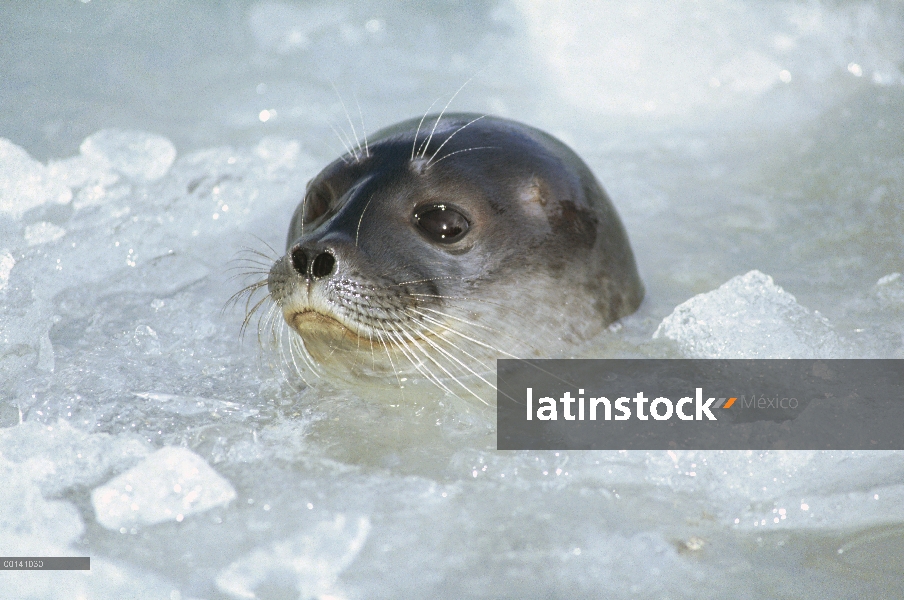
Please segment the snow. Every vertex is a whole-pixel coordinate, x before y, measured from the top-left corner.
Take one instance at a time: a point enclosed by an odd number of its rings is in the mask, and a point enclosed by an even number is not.
[[[592,356],[904,358],[904,146],[904,38],[901,5],[893,2],[602,2],[527,0],[429,5],[238,0],[227,4],[60,2],[12,3],[0,9],[0,277],[0,542],[4,555],[91,555],[91,573],[11,573],[3,591],[16,598],[51,598],[61,588],[89,598],[437,597],[902,597],[904,459],[899,452],[496,452],[492,410],[447,398],[304,387],[267,342],[268,321],[253,319],[243,341],[239,334],[246,307],[227,304],[233,293],[261,278],[283,248],[286,225],[309,180],[341,151],[352,120],[359,135],[444,105],[465,82],[449,109],[496,114],[534,124],[571,144],[603,182],[626,225],[648,294],[642,307],[580,351]]]

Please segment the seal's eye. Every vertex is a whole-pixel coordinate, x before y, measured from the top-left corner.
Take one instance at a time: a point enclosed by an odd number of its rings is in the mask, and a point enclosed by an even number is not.
[[[317,219],[329,210],[330,200],[328,193],[324,190],[316,188],[308,191],[305,197],[304,202],[303,214],[302,218],[304,223],[309,223]]]
[[[459,212],[445,205],[433,205],[415,213],[414,217],[420,229],[435,241],[442,243],[452,243],[461,239],[469,229],[470,225],[467,219]]]

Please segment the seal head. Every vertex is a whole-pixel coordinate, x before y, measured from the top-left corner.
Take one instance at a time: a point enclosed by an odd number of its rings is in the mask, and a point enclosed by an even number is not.
[[[393,384],[407,377],[423,377],[448,390],[451,382],[493,371],[495,358],[553,357],[598,333],[605,325],[635,311],[644,295],[627,235],[608,197],[583,161],[563,143],[537,129],[508,120],[467,113],[407,121],[378,132],[365,150],[340,157],[311,181],[290,222],[285,255],[272,266],[267,282],[269,292],[289,326],[300,336],[299,350],[310,369],[344,379],[380,379]]]

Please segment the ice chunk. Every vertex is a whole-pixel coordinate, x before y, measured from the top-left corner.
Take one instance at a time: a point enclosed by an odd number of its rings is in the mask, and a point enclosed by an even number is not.
[[[321,522],[310,531],[273,544],[268,549],[258,549],[231,564],[217,575],[216,584],[221,591],[233,597],[243,599],[257,598],[255,590],[265,584],[270,588],[281,585],[291,587],[300,598],[321,597],[332,592],[339,574],[353,561],[364,545],[370,530],[369,520],[364,516],[351,521],[343,515],[337,515],[334,520]],[[286,598],[294,595],[289,589],[281,590]]]
[[[193,397],[180,396],[155,392],[132,392],[135,396],[158,404],[163,411],[175,414],[187,416],[205,413],[216,415],[223,414],[246,417],[258,414],[259,410],[246,407],[239,403],[193,396]]]
[[[107,129],[99,131],[85,139],[80,148],[82,155],[97,164],[105,162],[118,172],[130,178],[141,181],[153,181],[165,176],[176,157],[176,149],[170,141],[163,137],[143,132]]]
[[[89,185],[96,185],[109,186],[119,181],[119,176],[111,170],[111,164],[106,155],[95,152],[88,155],[84,154],[57,161],[49,161],[47,168],[49,173],[58,181],[72,188],[78,188]]]
[[[11,272],[16,262],[11,253],[7,250],[0,250],[0,291],[8,285]]]
[[[677,306],[661,323],[654,334],[654,338],[665,337],[676,341],[686,356],[693,358],[830,358],[843,356],[842,342],[824,317],[798,304],[794,296],[775,285],[771,277],[753,269],[745,275],[733,278],[714,291],[698,295]]]
[[[39,222],[30,225],[25,228],[24,235],[27,245],[32,246],[48,243],[59,239],[65,235],[66,230],[52,223],[46,222]]]
[[[230,483],[218,474],[200,457],[186,448],[176,447],[165,447],[152,454],[140,463],[92,492],[91,497],[98,522],[109,530],[137,524],[151,524],[169,521],[181,521],[188,515],[205,511],[216,506],[225,505],[235,498],[236,494]]]
[[[55,424],[47,425],[36,422],[26,422],[17,426],[0,430],[0,455],[9,460],[22,466],[40,488],[43,494],[53,496],[75,486],[93,486],[112,474],[130,466],[150,453],[151,449],[147,443],[130,436],[113,436],[101,433],[89,434],[74,428],[65,421],[61,420]]]
[[[904,277],[898,272],[894,272],[879,279],[875,287],[875,292],[881,304],[888,307],[900,306],[904,306]],[[2,270],[0,270],[0,279],[2,279]]]
[[[17,375],[33,367],[48,371],[52,370],[54,362],[53,348],[49,338],[49,331],[53,323],[53,309],[49,302],[35,297],[32,288],[18,290],[6,289],[7,298],[5,302],[0,303],[0,386],[8,382],[16,381]]]
[[[68,543],[83,533],[83,524],[74,506],[67,502],[44,499],[34,476],[39,477],[50,468],[49,461],[42,461],[46,464],[17,464],[0,455],[0,546],[0,553],[4,556],[22,556],[22,538],[29,539],[38,544],[51,540],[56,543]]]
[[[5,213],[19,219],[27,211],[47,203],[57,203],[64,204],[71,201],[72,193],[70,188],[53,177],[44,165],[31,158],[25,150],[6,139],[0,137],[0,214]]]

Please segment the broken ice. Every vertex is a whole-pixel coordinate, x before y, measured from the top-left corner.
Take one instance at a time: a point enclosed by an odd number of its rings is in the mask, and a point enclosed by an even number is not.
[[[370,530],[369,520],[365,517],[350,519],[343,515],[337,515],[333,520],[319,523],[313,527],[287,539],[274,543],[270,547],[258,549],[229,565],[216,578],[218,589],[237,599],[257,599],[256,589],[266,584],[272,587],[281,583],[296,592],[300,598],[319,597],[334,593],[337,577],[356,557],[364,545]]]
[[[152,454],[140,463],[92,492],[91,499],[98,522],[107,528],[115,530],[139,524],[147,525],[167,521],[181,521],[187,516],[227,504],[235,498],[236,494],[230,483],[212,469],[201,457],[187,449],[176,447],[165,447]]]
[[[721,358],[840,358],[845,354],[841,340],[824,317],[798,304],[795,297],[773,283],[773,278],[754,269],[744,275],[733,278],[714,291],[698,295],[677,306],[672,313],[663,320],[653,334],[654,339],[664,337],[676,341],[685,355],[690,358],[712,359]]]

